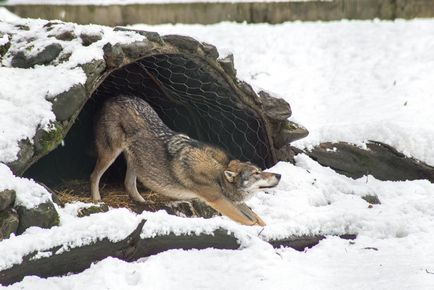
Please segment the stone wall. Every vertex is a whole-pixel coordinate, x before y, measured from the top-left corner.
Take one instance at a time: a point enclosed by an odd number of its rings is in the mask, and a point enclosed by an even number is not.
[[[434,1],[430,0],[348,0],[314,1],[301,2],[288,0],[288,2],[276,2],[204,3],[141,4],[99,6],[85,5],[11,5],[6,7],[21,17],[52,19],[58,19],[82,24],[93,23],[113,26],[140,23],[154,24],[167,23],[194,23],[209,24],[224,21],[230,21],[256,23],[279,23],[298,20],[305,21],[351,19],[391,19],[402,18],[407,19],[421,17],[425,18],[434,16]]]

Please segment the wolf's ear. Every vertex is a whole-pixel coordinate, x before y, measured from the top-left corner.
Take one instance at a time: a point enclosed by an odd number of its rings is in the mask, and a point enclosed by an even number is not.
[[[237,173],[232,171],[225,170],[224,173],[225,177],[229,182],[233,182],[235,177],[237,176]]]

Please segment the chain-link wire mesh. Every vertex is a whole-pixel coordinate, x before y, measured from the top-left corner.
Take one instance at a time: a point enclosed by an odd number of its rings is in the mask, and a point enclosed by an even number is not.
[[[96,90],[92,98],[96,100],[104,99],[121,94],[138,96],[147,101],[156,111],[166,125],[177,132],[183,132],[196,139],[222,147],[235,158],[245,161],[250,161],[264,168],[273,165],[273,160],[264,122],[255,111],[244,104],[237,97],[234,91],[215,69],[200,59],[192,58],[179,54],[162,54],[147,57],[125,66],[111,73]]]

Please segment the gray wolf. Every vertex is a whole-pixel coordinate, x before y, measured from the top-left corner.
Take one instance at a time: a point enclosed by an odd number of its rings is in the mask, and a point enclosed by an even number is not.
[[[139,194],[136,184],[137,178],[146,188],[174,199],[186,200],[198,198],[206,203],[222,214],[242,224],[264,226],[265,222],[242,202],[255,191],[276,186],[280,179],[280,175],[261,171],[261,169],[251,163],[231,160],[227,153],[218,147],[207,144],[171,130],[166,126],[147,102],[139,98],[131,96],[117,96],[105,102],[97,119],[95,129],[95,142],[97,154],[97,161],[90,178],[92,198],[96,201],[101,200],[99,189],[100,178],[117,157],[123,152],[127,164],[126,175],[124,184],[131,198],[138,202],[145,203],[144,198]]]

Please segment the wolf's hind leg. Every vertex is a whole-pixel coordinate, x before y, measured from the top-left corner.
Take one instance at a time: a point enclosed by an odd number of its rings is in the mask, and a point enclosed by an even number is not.
[[[137,189],[137,183],[136,185],[137,176],[134,169],[134,166],[130,163],[133,163],[127,159],[129,158],[126,155],[127,164],[127,168],[126,175],[124,183],[127,191],[132,199],[140,203],[146,203],[145,199],[141,196]]]
[[[99,189],[99,185],[100,179],[104,173],[109,167],[116,159],[122,151],[122,149],[119,149],[111,151],[108,150],[103,152],[98,152],[98,158],[94,169],[91,175],[90,179],[91,187],[91,191],[92,197],[94,201],[100,201],[101,199]]]

